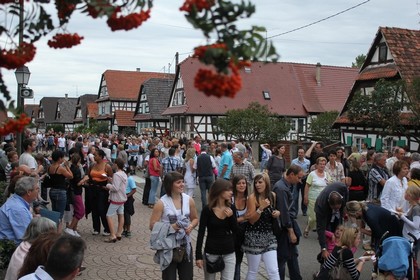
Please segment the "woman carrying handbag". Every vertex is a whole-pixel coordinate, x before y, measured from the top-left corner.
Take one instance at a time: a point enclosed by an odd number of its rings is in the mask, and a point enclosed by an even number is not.
[[[353,253],[351,250],[352,247],[357,247],[360,243],[360,234],[358,228],[345,228],[341,237],[340,245],[335,246],[335,247],[325,262],[322,266],[320,272],[314,276],[314,279],[321,280],[339,279],[342,280],[355,280],[359,279],[361,271],[365,262],[370,259],[371,256],[361,257],[355,261]]]
[[[201,215],[196,247],[196,263],[199,268],[204,268],[204,279],[208,280],[212,280],[216,278],[216,273],[220,271],[222,280],[231,280],[234,278],[236,261],[235,252],[235,236],[238,228],[235,211],[232,207],[231,201],[233,195],[231,182],[223,179],[217,179],[210,188],[208,203],[203,209]],[[203,257],[202,248],[204,236],[207,229],[207,236],[204,251]]]

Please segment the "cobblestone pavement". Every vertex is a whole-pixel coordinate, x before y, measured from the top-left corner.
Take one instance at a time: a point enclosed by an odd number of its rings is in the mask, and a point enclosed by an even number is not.
[[[138,176],[134,176],[138,186],[135,196],[135,213],[132,217],[132,236],[128,238],[124,237],[115,243],[106,243],[102,241],[107,237],[100,235],[95,236],[91,234],[92,225],[91,218],[80,220],[78,230],[87,244],[87,250],[85,254],[84,265],[87,269],[76,279],[117,279],[121,280],[142,279],[161,279],[161,273],[159,265],[153,262],[154,251],[149,248],[150,231],[148,227],[150,217],[152,210],[146,206],[142,205],[141,200],[143,191],[144,179]],[[194,279],[204,279],[203,271],[194,265]],[[197,229],[192,232],[193,248],[195,248]],[[197,208],[201,208],[199,200],[199,189],[195,197]],[[244,279],[247,268],[246,263],[242,265],[242,279]],[[257,279],[267,279],[262,273]],[[265,271],[262,266],[259,271]],[[114,222],[116,227],[116,216]]]

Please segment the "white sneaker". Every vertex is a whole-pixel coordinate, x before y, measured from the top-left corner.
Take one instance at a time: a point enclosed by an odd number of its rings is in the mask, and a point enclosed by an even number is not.
[[[81,236],[76,230],[73,230],[74,236],[78,237],[82,237]]]
[[[109,232],[105,232],[105,230],[102,234],[102,236],[110,236],[110,233]]]
[[[65,228],[64,231],[66,233],[73,236],[76,236],[74,230],[73,230],[69,228]]]
[[[93,230],[91,231],[92,235],[99,235],[99,233],[100,232]]]

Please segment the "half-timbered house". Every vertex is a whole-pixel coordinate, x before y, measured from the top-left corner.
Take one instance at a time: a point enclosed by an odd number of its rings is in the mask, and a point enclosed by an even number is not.
[[[75,128],[82,125],[86,126],[87,124],[87,104],[90,103],[94,102],[97,98],[98,97],[94,94],[86,94],[79,97],[78,96],[74,120],[74,124]]]
[[[106,70],[102,75],[96,102],[98,105],[98,113],[97,120],[100,122],[107,122],[111,132],[118,132],[118,124],[115,124],[115,115],[116,110],[127,111],[132,112],[130,116],[123,115],[122,117],[129,119],[125,120],[118,120],[117,123],[122,121],[127,122],[132,121],[141,84],[151,78],[165,78],[170,74],[152,72],[130,71]],[[117,116],[122,115],[117,113]]]
[[[237,94],[235,98],[220,98],[205,95],[194,87],[194,78],[198,69],[206,67],[195,58],[189,57],[177,66],[176,75],[168,106],[163,115],[170,116],[170,133],[175,136],[191,138],[195,135],[200,135],[203,139],[224,140],[223,135],[217,134],[217,119],[224,116],[229,109],[244,109],[252,102],[257,102],[268,107],[271,112],[290,118],[292,123],[292,127],[287,140],[301,139],[308,135],[308,125],[313,117],[323,112],[334,110],[340,111],[346,99],[358,70],[347,67],[328,66],[309,64],[279,62],[273,63],[253,62],[250,67],[241,70],[242,88]]]
[[[389,135],[381,126],[381,120],[378,120],[378,125],[375,127],[369,127],[356,123],[352,123],[347,116],[348,106],[355,93],[370,94],[374,89],[376,82],[380,79],[384,79],[390,81],[397,81],[402,79],[406,84],[410,84],[415,78],[420,78],[420,31],[398,28],[380,27],[367,54],[366,59],[356,79],[341,113],[334,126],[340,128],[342,141],[347,145],[359,146],[365,142],[368,146],[375,147],[375,150],[390,149],[394,146],[408,146],[410,150],[415,151],[419,150],[419,143],[412,137],[407,135],[420,135],[420,129],[419,124],[415,125],[406,121],[411,112],[404,107],[401,112],[401,125],[406,126],[408,133],[404,135]]]
[[[169,116],[163,116],[162,114],[166,109],[171,95],[171,91],[173,84],[173,74],[164,79],[151,78],[142,84],[140,89],[140,93],[138,97],[136,108],[133,119],[136,124],[136,131],[140,134],[154,136],[162,136],[170,129],[169,124]]]
[[[57,105],[57,103],[60,98],[56,97],[43,97],[40,101],[39,105],[38,116],[36,120],[36,121],[38,128],[41,132],[45,132],[47,127],[51,125],[55,124],[55,120]]]
[[[76,98],[69,98],[66,93],[64,98],[59,98],[57,104],[56,109],[55,120],[55,124],[62,125],[63,125],[65,133],[66,132],[73,132],[74,128],[74,117],[76,109],[76,107],[78,99]]]
[[[36,126],[37,125],[36,120],[38,116],[39,106],[39,104],[25,104],[24,107],[24,111],[27,116],[31,118],[31,123]]]

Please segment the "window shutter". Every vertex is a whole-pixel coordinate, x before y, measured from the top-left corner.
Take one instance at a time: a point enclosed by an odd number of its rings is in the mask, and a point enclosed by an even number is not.
[[[347,139],[346,144],[350,146],[352,146],[352,139],[353,141],[352,136],[347,136]]]
[[[406,144],[406,140],[398,140],[397,142],[397,146],[400,147],[404,147]]]
[[[382,151],[382,144],[383,146],[382,140],[381,138],[377,138],[375,144],[375,150],[378,151]]]
[[[371,141],[372,143],[371,138],[366,138],[363,140],[364,142],[367,146],[367,147],[371,147],[371,143],[372,145]]]

